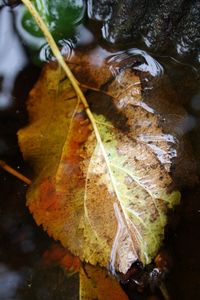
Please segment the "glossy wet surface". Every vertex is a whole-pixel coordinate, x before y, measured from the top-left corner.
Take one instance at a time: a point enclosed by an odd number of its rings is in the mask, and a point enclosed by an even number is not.
[[[48,268],[43,265],[42,256],[52,242],[44,232],[34,222],[25,205],[25,195],[27,186],[0,169],[0,188],[1,192],[0,203],[0,299],[5,300],[38,299],[43,300],[78,299],[78,279],[74,277],[67,278],[63,271],[56,267]],[[15,27],[13,11],[7,7],[2,7],[0,11],[0,158],[27,176],[31,178],[31,168],[24,163],[17,144],[16,131],[27,123],[27,116],[25,106],[25,100],[29,91],[38,77],[40,69],[30,64],[27,53],[15,31]],[[169,231],[166,238],[167,249],[171,252],[174,261],[172,270],[168,277],[167,286],[173,299],[200,299],[200,266],[199,247],[200,235],[199,231],[200,221],[200,189],[198,185],[193,188],[183,190],[182,206],[178,209],[177,216],[173,222],[174,229]],[[199,74],[198,67],[193,67],[190,61],[177,62],[173,58],[158,56],[154,57],[159,63],[152,63],[153,59],[145,53],[146,60],[149,60],[148,67],[153,76],[157,76],[163,71],[169,75],[171,81],[179,95],[179,101],[185,105],[190,117],[185,126],[185,131],[189,133],[196,156],[199,157],[200,151],[200,131],[199,127],[200,107]],[[107,48],[99,48],[96,44],[93,33],[85,27],[81,27],[77,36],[78,44],[85,48],[93,49],[94,55],[99,54],[100,60],[95,62],[100,64],[101,60],[111,55]],[[66,42],[62,50],[67,54],[71,53],[70,42]],[[146,295],[136,294],[133,299],[147,299]],[[129,52],[141,55],[141,50],[129,48]],[[123,54],[123,50],[118,49],[113,55]],[[144,72],[147,66],[143,64]]]

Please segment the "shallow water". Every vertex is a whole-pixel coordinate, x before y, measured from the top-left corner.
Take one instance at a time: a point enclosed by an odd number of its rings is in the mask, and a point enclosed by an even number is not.
[[[78,299],[78,280],[76,276],[67,278],[61,269],[54,267],[47,267],[43,265],[42,256],[52,241],[34,222],[25,205],[25,195],[27,186],[0,169],[0,185],[1,189],[0,214],[0,299],[4,300],[51,299],[67,299]],[[27,50],[23,45],[15,30],[14,13],[9,7],[2,7],[0,11],[0,159],[4,160],[13,167],[31,178],[31,168],[24,163],[17,144],[16,131],[27,123],[27,117],[25,103],[28,93],[39,76],[40,68],[31,64]],[[90,52],[96,65],[101,65],[104,59],[117,60],[126,60],[127,54],[145,57],[146,63],[134,67],[138,68],[142,71],[149,71],[156,79],[164,74],[168,75],[179,96],[180,103],[184,105],[189,114],[189,118],[179,124],[180,130],[190,134],[191,141],[197,158],[200,152],[200,118],[200,98],[198,66],[194,66],[190,60],[183,60],[179,61],[169,56],[165,57],[145,52],[141,49],[131,47],[127,49],[110,49],[108,45],[97,41],[100,34],[96,25],[91,22],[88,28],[80,25],[76,39],[77,45]],[[182,203],[178,210],[173,230],[169,230],[166,237],[166,244],[168,249],[172,254],[174,262],[173,267],[167,281],[167,286],[173,299],[200,299],[200,266],[199,247],[200,235],[199,231],[200,221],[200,188],[197,184],[195,187],[184,189]],[[64,41],[63,53],[70,56],[74,51],[71,47],[74,41]],[[41,51],[42,60],[49,58],[48,48]],[[134,299],[147,299],[147,295],[136,294]],[[170,116],[177,120],[177,115]],[[200,160],[196,159],[199,167]],[[118,72],[114,68],[112,72]]]

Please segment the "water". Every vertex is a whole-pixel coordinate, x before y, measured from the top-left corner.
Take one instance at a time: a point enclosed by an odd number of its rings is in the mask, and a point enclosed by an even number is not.
[[[0,169],[0,185],[1,189],[0,214],[0,299],[4,300],[51,299],[68,299],[78,299],[78,277],[67,278],[61,269],[54,266],[50,267],[43,264],[43,255],[53,241],[35,224],[25,205],[25,195],[27,186]],[[99,67],[105,59],[111,62],[113,67],[117,63],[122,62],[131,63],[136,71],[150,72],[156,82],[166,74],[169,76],[171,83],[178,93],[178,102],[187,109],[189,115],[185,118],[180,118],[180,114],[175,113],[170,115],[170,122],[167,126],[176,127],[176,135],[189,134],[196,157],[198,158],[200,153],[200,99],[198,66],[193,65],[193,61],[180,61],[169,56],[163,57],[158,53],[153,55],[138,48],[120,49],[112,49],[107,45],[97,42],[100,35],[98,26],[92,23],[87,27],[81,25],[77,32],[76,39],[63,41],[62,52],[70,58],[75,51],[73,48],[75,44],[90,53],[91,63]],[[14,19],[15,13],[8,7],[3,6],[0,10],[0,158],[27,176],[31,178],[31,169],[23,160],[17,144],[16,131],[27,123],[27,117],[25,105],[25,99],[40,74],[40,68],[31,64],[27,50],[16,33]],[[199,260],[199,243],[200,207],[199,202],[200,188],[197,183],[196,187],[184,188],[182,204],[178,209],[176,218],[172,218],[171,225],[174,230],[168,229],[166,236],[167,251],[171,252],[174,261],[172,270],[167,281],[167,286],[173,299],[200,299],[199,278],[200,267]],[[48,47],[41,49],[40,55],[43,61],[51,57]],[[148,299],[152,292],[148,292],[143,296],[139,294],[134,295],[134,299]],[[134,64],[134,57],[141,57],[145,63]],[[113,74],[118,74],[119,69],[112,67]],[[147,109],[154,109],[150,103],[145,103]],[[151,92],[151,86],[146,85],[147,93]],[[134,294],[130,285],[128,289],[130,294]],[[200,161],[197,159],[198,169],[200,166]],[[145,76],[143,80],[148,80]]]

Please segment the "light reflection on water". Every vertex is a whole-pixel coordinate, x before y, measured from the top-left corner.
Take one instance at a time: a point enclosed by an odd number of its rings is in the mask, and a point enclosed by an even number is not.
[[[9,7],[5,7],[0,10],[0,62],[1,60],[0,67],[1,88],[0,91],[0,110],[7,108],[12,105],[13,100],[12,97],[12,93],[15,81],[20,71],[24,68],[28,61],[23,48],[18,37],[16,35],[13,29],[13,18],[12,11]]]
[[[19,288],[23,281],[23,276],[19,273],[21,272],[17,272],[10,269],[5,265],[0,263],[0,299],[3,300],[11,300],[15,295],[18,288]],[[17,298],[15,298],[13,299],[17,300]]]
[[[147,53],[147,52],[140,49],[134,48],[129,49],[124,51],[121,51],[111,57],[110,57],[109,61],[110,63],[121,62],[126,63],[126,60],[129,60],[131,56],[132,57],[140,57],[144,59],[144,63],[139,64],[139,65],[134,67],[135,70],[138,70],[142,72],[147,72],[153,76],[154,77],[159,77],[163,75],[164,73],[164,69],[162,65],[155,59]],[[117,75],[117,69],[112,69],[114,75]]]

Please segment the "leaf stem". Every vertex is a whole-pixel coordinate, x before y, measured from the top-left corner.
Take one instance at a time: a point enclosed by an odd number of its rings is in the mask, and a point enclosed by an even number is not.
[[[78,84],[76,79],[68,66],[64,60],[63,56],[61,55],[60,51],[53,38],[48,28],[43,20],[40,16],[33,4],[32,4],[30,0],[22,0],[22,1],[30,12],[33,17],[42,31],[46,39],[50,46],[53,53],[62,67],[71,82],[72,85],[77,94],[77,95],[81,100],[86,110],[88,108],[88,104],[86,99]]]
[[[44,2],[44,0],[36,0],[36,7],[37,5],[40,10],[41,11],[43,20],[49,25],[48,18],[47,19],[48,13],[48,8],[47,10]]]
[[[35,20],[42,31],[46,39],[50,46],[53,53],[57,59],[59,63],[65,72],[71,83],[76,93],[78,98],[80,98],[88,117],[93,127],[98,143],[99,143],[109,171],[111,178],[112,184],[115,186],[112,179],[112,172],[109,166],[108,158],[107,157],[98,129],[96,125],[96,122],[90,109],[86,99],[77,81],[72,72],[66,63],[59,49],[47,27],[45,23],[42,19],[34,6],[31,2],[30,0],[22,0],[22,1],[35,19]]]
[[[105,91],[98,88],[92,87],[87,85],[80,82],[78,82],[79,86],[86,89],[100,93],[101,93],[109,97],[113,98],[112,94],[109,93]]]
[[[0,160],[0,167],[4,169],[6,171],[19,179],[29,185],[31,184],[31,180],[20,173],[5,163],[4,161]]]
[[[45,23],[42,19],[39,14],[30,0],[22,0],[22,1],[35,19],[35,20],[42,31],[46,39],[50,46],[53,53],[57,59],[59,63],[65,72],[71,83],[76,93],[78,98],[80,98],[81,101],[84,106],[84,107],[89,119],[91,122],[93,126],[96,137],[98,142],[102,145],[102,143],[100,135],[97,128],[96,123],[91,111],[90,112],[89,106],[85,97],[77,81],[72,72],[66,63],[59,49],[47,27]]]

